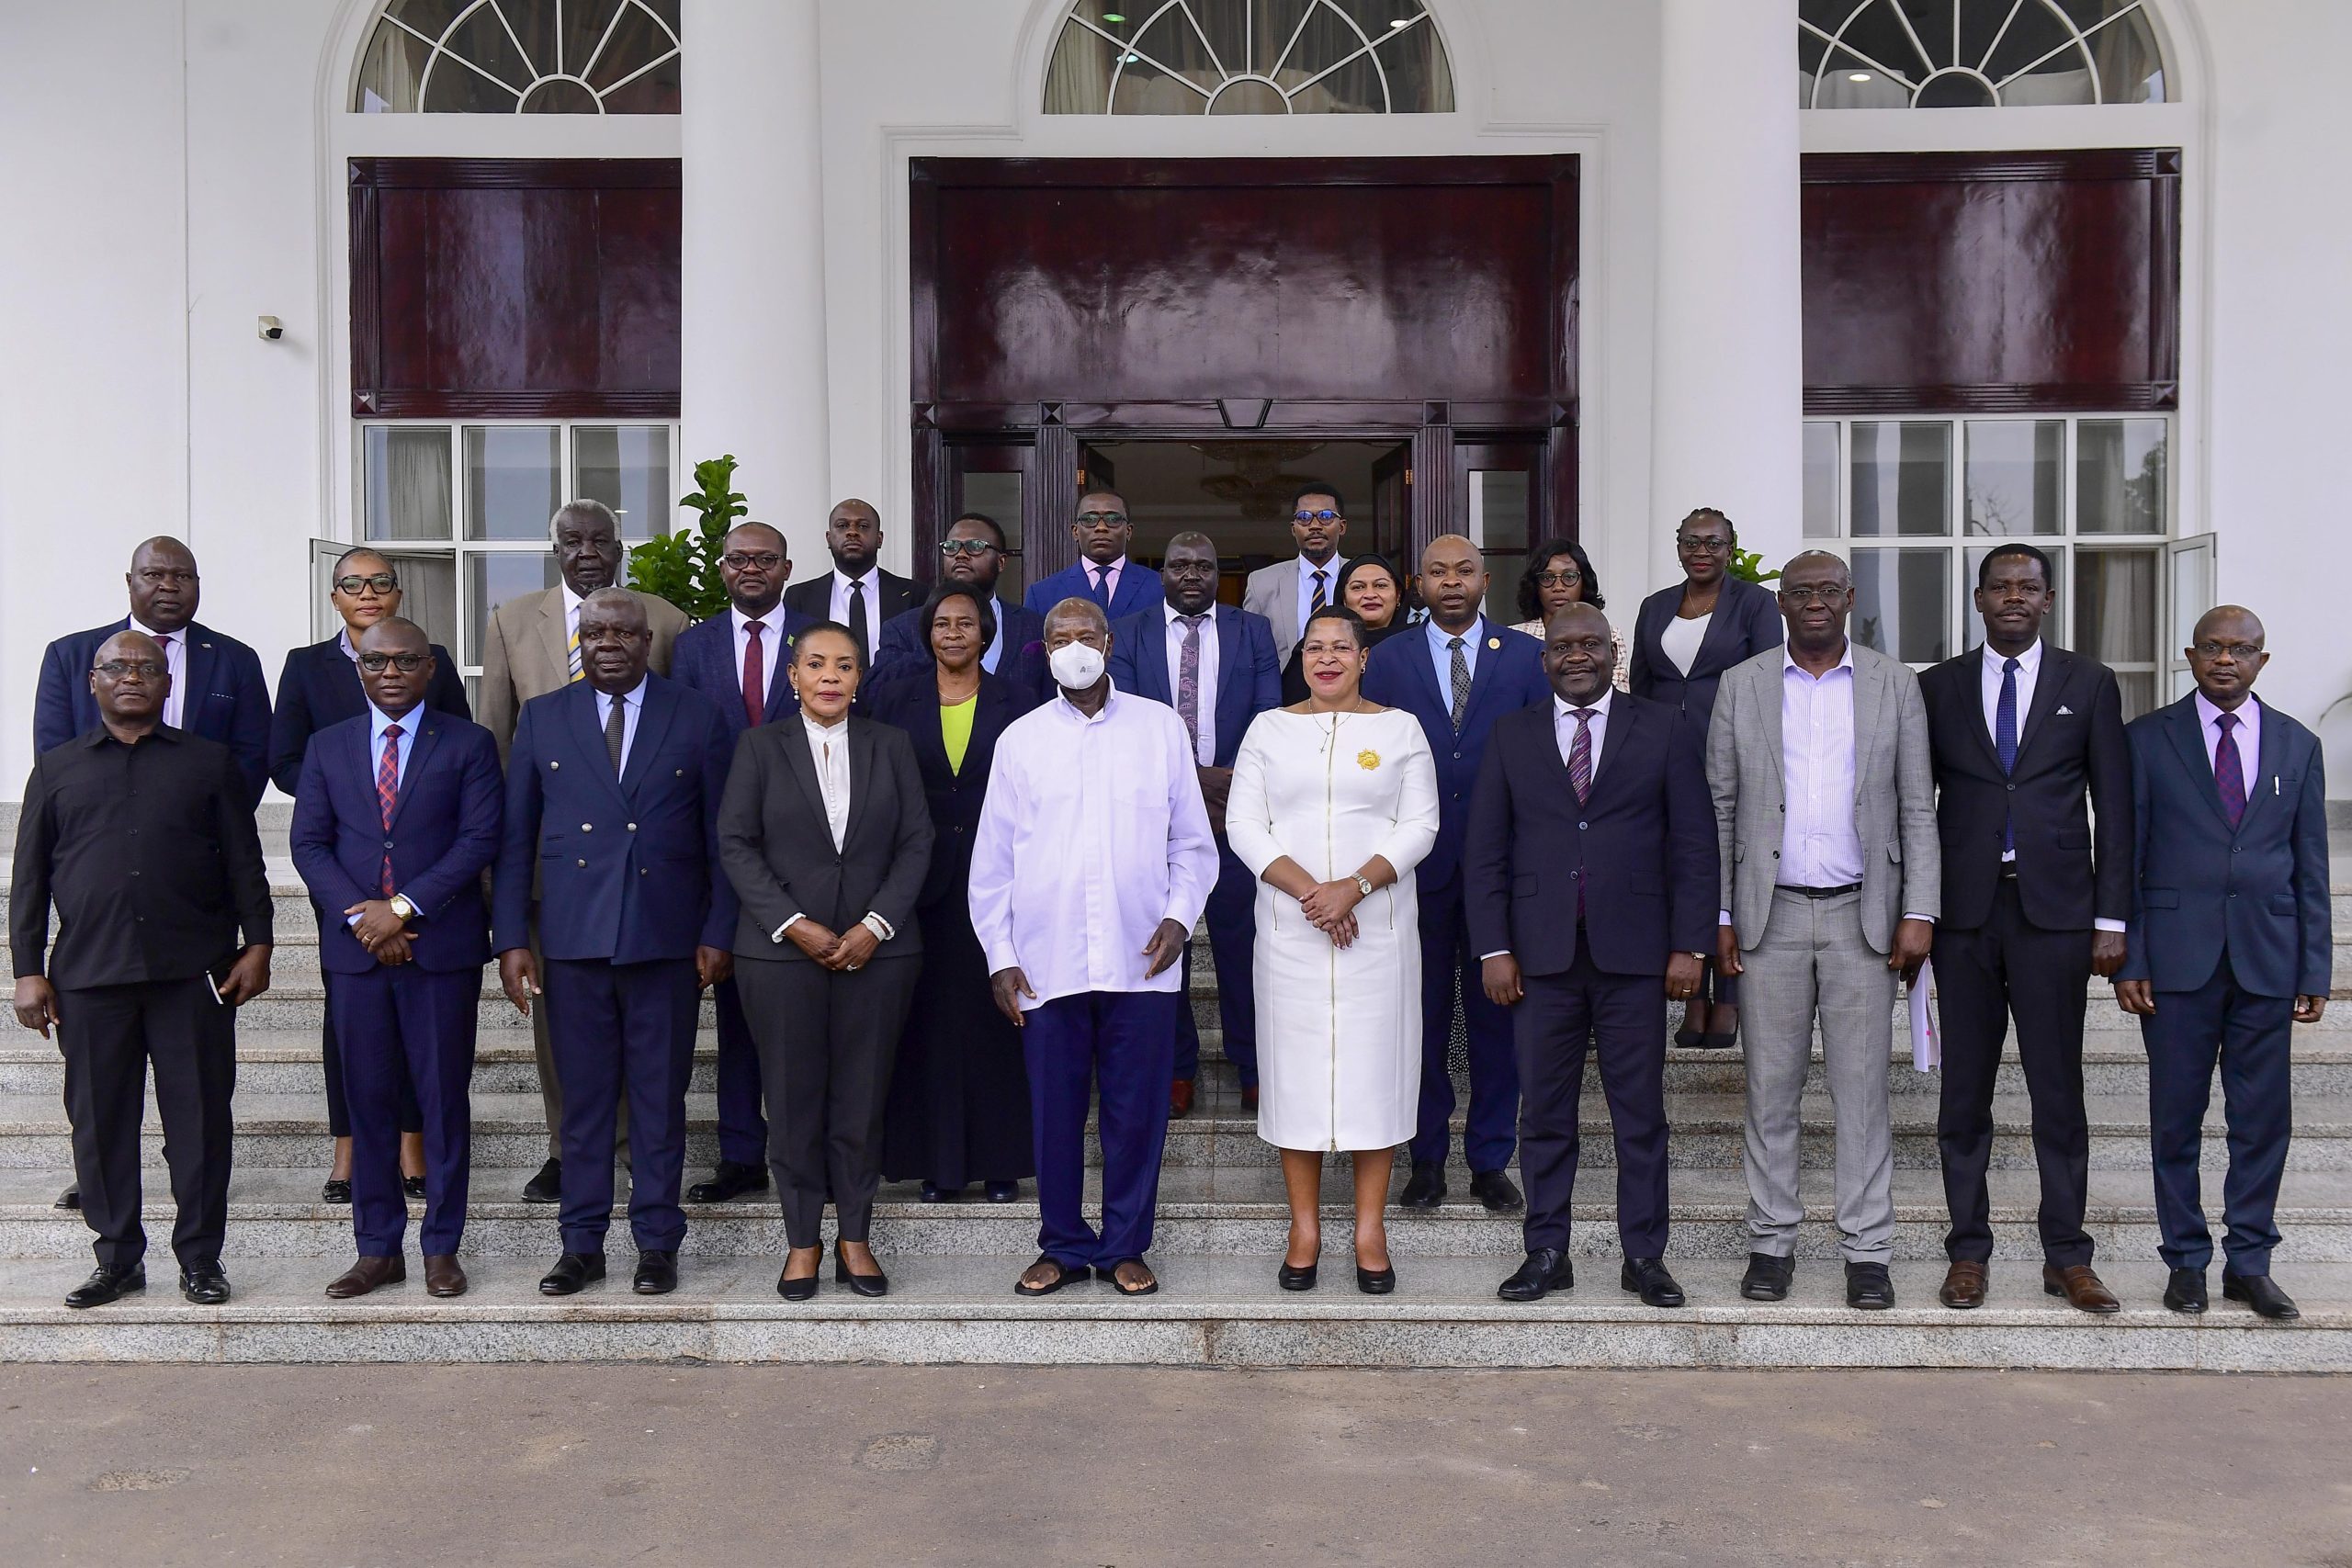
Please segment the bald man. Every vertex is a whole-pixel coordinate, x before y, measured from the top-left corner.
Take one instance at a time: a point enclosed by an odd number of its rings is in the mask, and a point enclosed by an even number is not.
[[[863,662],[871,665],[884,622],[920,605],[922,596],[912,581],[879,568],[878,558],[883,534],[876,510],[867,502],[851,497],[838,503],[829,515],[823,538],[834,570],[795,584],[785,590],[784,605],[809,621],[831,620],[849,627]]]

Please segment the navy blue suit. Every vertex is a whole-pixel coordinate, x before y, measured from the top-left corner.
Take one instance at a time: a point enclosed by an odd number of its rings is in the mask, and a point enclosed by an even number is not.
[[[1045,652],[1043,614],[999,597],[990,603],[1001,629],[1000,657],[993,673],[1022,694],[1026,706],[1042,702],[1054,693]],[[907,669],[925,667],[933,663],[924,635],[922,608],[919,606],[893,616],[884,624],[869,675],[877,677],[888,672],[894,679]]]
[[[2224,1186],[2226,1267],[2239,1276],[2267,1275],[2278,1235],[2273,1215],[2290,1135],[2290,1042],[2293,997],[2329,995],[2333,958],[2323,754],[2312,731],[2272,706],[2260,706],[2259,756],[2241,756],[2247,803],[2234,829],[2222,811],[2194,694],[2128,725],[2134,802],[2135,870],[2126,961],[2115,978],[2152,981],[2156,1011],[2140,1021],[2149,1059],[2154,1190],[2163,1258],[2169,1267],[2204,1269],[2213,1250],[2199,1192],[2200,1133],[2217,1061],[2222,1081],[2230,1158]]]
[[[1119,572],[1107,613],[1113,622],[1165,603],[1159,573],[1129,558]],[[1042,617],[1065,598],[1091,598],[1089,562],[1081,561],[1032,583],[1024,593],[1023,605]]]
[[[398,1165],[401,1098],[412,1084],[426,1147],[426,1209],[419,1240],[426,1257],[455,1254],[462,1234],[469,1188],[471,1077],[482,968],[491,954],[481,881],[499,848],[503,787],[496,742],[487,728],[420,706],[401,722],[416,728],[389,825],[382,818],[368,714],[328,726],[311,739],[299,776],[289,848],[320,918],[321,956],[351,1111],[353,1220],[361,1256],[399,1257],[407,1216]],[[381,896],[383,868],[389,858],[393,888],[416,905],[411,963],[386,966],[361,946],[347,926],[346,909]]]
[[[616,1120],[622,1097],[628,1099],[632,1172],[631,1228],[639,1251],[675,1251],[685,1230],[678,1202],[684,1146],[684,1096],[692,1064],[699,987],[694,958],[698,946],[731,950],[738,903],[718,867],[717,817],[733,745],[723,711],[698,692],[649,672],[637,729],[617,779],[609,760],[594,690],[586,680],[525,703],[509,753],[505,821],[493,889],[492,948],[502,953],[529,945],[534,866],[542,881],[537,926],[550,1043],[562,1096],[561,1159],[563,1250],[601,1254],[610,1218]]]
[[[1254,1087],[1259,1078],[1254,1000],[1255,879],[1219,831],[1216,835],[1220,860],[1218,878],[1204,908],[1217,977],[1223,1050],[1245,1087]],[[1213,608],[1218,671],[1213,703],[1215,766],[1230,770],[1249,726],[1258,715],[1282,705],[1282,677],[1270,621],[1263,615],[1219,604]],[[1115,687],[1174,707],[1178,672],[1170,666],[1164,604],[1114,623],[1108,668]],[[1199,1031],[1188,998],[1179,1009],[1174,1078],[1190,1081],[1198,1077]],[[1191,944],[1188,941],[1183,959],[1189,987]]]
[[[251,805],[257,807],[267,787],[271,716],[269,694],[257,655],[243,643],[192,621],[184,630],[184,675],[179,692],[184,731],[228,745],[249,788]],[[38,756],[100,726],[101,719],[87,681],[98,649],[113,636],[130,627],[127,618],[53,640],[45,651],[36,697],[33,749]]]
[[[1362,688],[1370,701],[1411,712],[1421,724],[1436,761],[1441,825],[1434,847],[1417,869],[1424,1015],[1421,1089],[1418,1125],[1409,1151],[1415,1164],[1442,1163],[1447,1156],[1454,1096],[1446,1061],[1457,993],[1467,1033],[1471,1091],[1464,1137],[1465,1156],[1474,1174],[1502,1170],[1512,1159],[1518,1109],[1517,1077],[1509,1015],[1485,997],[1467,921],[1464,880],[1459,874],[1471,798],[1489,734],[1502,716],[1552,697],[1536,640],[1482,618],[1464,637],[1478,647],[1462,731],[1453,728],[1450,690],[1440,688],[1427,636],[1434,622],[1394,635],[1371,651]]]

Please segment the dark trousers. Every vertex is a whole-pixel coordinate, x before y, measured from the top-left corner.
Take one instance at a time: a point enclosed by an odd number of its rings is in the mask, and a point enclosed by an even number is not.
[[[321,1055],[330,1136],[339,1139],[353,1136],[350,1106],[334,1016],[334,997],[331,984],[322,1017]],[[399,1087],[398,1131],[403,1134],[422,1133],[424,1126],[414,1088],[403,1077]]]
[[[1160,1165],[1167,1126],[1179,992],[1082,992],[1046,1001],[1025,1012],[1023,1035],[1035,1133],[1042,1252],[1065,1265],[1107,1268],[1146,1253],[1151,1245]],[[1091,1091],[1100,1089],[1099,1134],[1102,1151],[1102,1224],[1099,1234],[1084,1218],[1085,1131]]]
[[[2092,931],[2043,930],[2030,923],[2022,911],[2015,879],[2001,879],[1985,925],[1965,930],[1941,925],[1934,935],[1933,966],[1943,1037],[1938,1140],[1951,1224],[1945,1247],[1952,1260],[1989,1262],[1994,1249],[1986,1178],[1993,1136],[1992,1107],[2004,1042],[2013,1015],[2031,1110],[2031,1134],[2040,1177],[2039,1234],[2046,1262],[2062,1269],[2090,1263],[2095,1247],[2085,1225],[2089,1145],[2082,1069],[2086,998],[2091,970]]]
[[[604,960],[546,960],[542,1007],[547,1010],[549,1044],[561,1098],[561,1238],[565,1252],[602,1253],[614,1203],[614,1146],[621,1107],[626,1103],[630,1132],[631,1229],[639,1251],[676,1251],[686,1229],[679,1201],[684,1147],[684,1101],[695,1037],[698,987],[694,960],[683,957],[622,964]]]
[[[359,1256],[400,1257],[408,1216],[399,1169],[400,1108],[405,1090],[421,1115],[425,1157],[426,1207],[418,1237],[426,1257],[454,1255],[462,1237],[469,1190],[471,1085],[482,970],[427,971],[412,964],[356,974],[328,973],[325,985],[349,1089],[353,1145],[352,1186],[354,1231]]]
[[[218,1002],[205,976],[186,979],[58,990],[58,1032],[64,1068],[63,1094],[85,1222],[95,1235],[94,1253],[98,1265],[118,1269],[141,1262],[147,1247],[141,1215],[141,1134],[150,1063],[175,1208],[173,1250],[183,1269],[218,1263],[225,1230],[233,1135],[231,1107],[235,1071],[234,1010]]]
[[[730,978],[715,987],[717,1021],[717,1105],[719,1160],[739,1165],[757,1166],[768,1160],[768,1126],[763,1112],[761,1056],[744,1010],[738,983]]]
[[[1467,1036],[1470,1091],[1464,1139],[1465,1157],[1474,1174],[1502,1170],[1512,1159],[1519,1092],[1510,1016],[1485,996],[1477,957],[1470,952],[1462,879],[1457,875],[1445,891],[1419,899],[1419,917],[1422,963],[1423,1043],[1417,1128],[1408,1148],[1414,1164],[1442,1163],[1451,1146],[1450,1121],[1456,1100],[1446,1061],[1457,976]]]
[[[1205,903],[1204,914],[1218,986],[1218,1010],[1225,1057],[1235,1066],[1244,1087],[1258,1083],[1256,1025],[1254,1003],[1255,878],[1221,836],[1217,840],[1220,856],[1219,875]],[[1175,1078],[1189,1080],[1198,1077],[1199,1033],[1189,996],[1193,944],[1188,941],[1182,962],[1185,990],[1178,1010]]]
[[[1667,1013],[1661,976],[1614,976],[1597,969],[1580,940],[1576,962],[1565,973],[1522,976],[1525,997],[1511,1010],[1520,1093],[1519,1158],[1528,1207],[1523,1227],[1525,1248],[1567,1250],[1573,1190],[1578,1162],[1580,1095],[1589,1039],[1597,1055],[1617,1157],[1616,1209],[1620,1241],[1627,1258],[1662,1258],[1668,1239],[1668,1134],[1663,1090]]]
[[[881,1171],[885,1114],[898,1043],[922,964],[919,955],[874,959],[854,972],[833,972],[812,961],[741,960],[737,976],[746,1010],[753,1019],[769,1108],[767,1157],[791,1247],[820,1246],[822,1213],[829,1192],[834,1202],[841,1240],[866,1242]]]
[[[2223,1188],[2226,1267],[2241,1276],[2267,1275],[2278,1236],[2273,1215],[2291,1134],[2291,998],[2255,995],[2238,987],[2225,950],[2211,978],[2195,991],[2156,991],[2154,1015],[2140,1021],[2150,1066],[2150,1117],[2160,1254],[2168,1267],[2204,1269],[2211,1260],[2212,1244],[2200,1197],[2201,1130],[2217,1062],[2223,1091],[2229,1159]]]

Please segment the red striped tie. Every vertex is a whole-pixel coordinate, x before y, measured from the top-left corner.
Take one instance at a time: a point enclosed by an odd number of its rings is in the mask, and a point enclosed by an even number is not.
[[[377,773],[377,791],[383,829],[389,833],[397,802],[399,773],[398,741],[404,732],[399,724],[386,727],[382,750]],[[388,898],[396,892],[389,842],[387,839],[380,881],[380,892]]]

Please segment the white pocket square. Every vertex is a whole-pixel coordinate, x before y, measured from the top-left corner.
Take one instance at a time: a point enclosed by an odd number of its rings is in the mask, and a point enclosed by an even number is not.
[[[2070,706],[2062,704],[2061,707],[2056,712],[2056,716],[2073,716],[2073,711]]]

